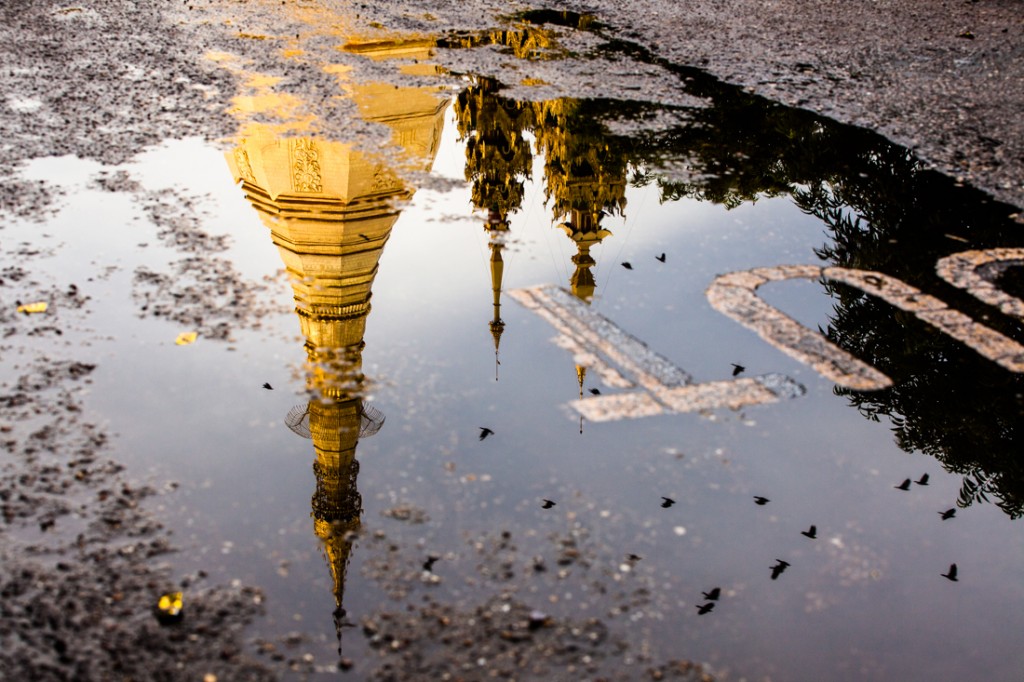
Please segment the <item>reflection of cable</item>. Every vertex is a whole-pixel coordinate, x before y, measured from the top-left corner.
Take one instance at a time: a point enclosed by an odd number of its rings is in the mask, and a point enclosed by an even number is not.
[[[524,184],[528,184],[532,189],[530,195],[527,199],[525,205],[526,207],[523,214],[523,228],[521,233],[525,239],[526,235],[534,209],[537,193],[539,190],[539,185],[534,179],[536,176],[535,169],[531,168],[530,175],[523,179]],[[518,254],[518,249],[510,249],[507,262],[511,271],[512,265]],[[530,149],[531,153],[531,158],[535,163],[536,155],[531,141]],[[533,136],[524,131],[523,138],[529,141]],[[511,215],[507,217],[511,228]]]
[[[629,240],[634,226],[639,222],[639,215],[642,213],[648,197],[648,192],[644,191],[640,187],[641,192],[640,201],[635,212],[630,212],[634,217],[631,219],[625,216],[623,211],[624,223],[623,227],[626,229],[626,233],[617,253],[614,260],[615,263],[620,262],[621,253]],[[609,274],[607,283],[605,286],[606,293],[610,291],[613,278],[612,273],[617,273],[617,268],[611,268]]]
[[[546,246],[552,262],[553,270],[557,273],[560,265],[566,279],[568,279],[569,275],[565,262],[564,254],[560,254],[557,258],[551,243],[553,232],[554,220],[549,224],[547,229],[540,229],[541,234],[540,238]],[[541,205],[546,209],[547,207],[546,202],[542,205],[537,199],[537,195],[540,190],[541,185],[541,181],[531,181],[533,185],[533,190],[530,202],[532,213],[534,205]],[[535,164],[540,166],[540,177],[543,177],[543,167],[544,156],[537,154]],[[561,247],[561,240],[555,239],[556,244]],[[538,175],[535,168],[534,177]]]
[[[287,414],[284,420],[289,429],[301,437],[309,439],[327,434],[321,433],[313,434],[310,424],[310,402],[292,407]],[[360,423],[359,438],[365,438],[375,435],[385,423],[386,416],[375,407],[363,401],[360,406]]]

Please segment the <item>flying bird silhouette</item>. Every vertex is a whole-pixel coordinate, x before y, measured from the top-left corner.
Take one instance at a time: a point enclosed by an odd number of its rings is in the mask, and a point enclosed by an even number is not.
[[[631,553],[627,555],[627,560],[631,562],[635,562],[640,560],[643,558],[638,555]]]
[[[911,479],[907,478],[899,485],[894,487],[894,488],[905,491],[909,490],[911,482]]]
[[[807,531],[801,531],[801,534],[811,539],[816,539],[816,525],[811,525]]]
[[[746,368],[743,366],[735,363],[731,363],[732,368],[733,366],[732,376],[736,376],[743,372]]]
[[[940,514],[942,520],[947,520],[954,517],[956,513],[955,508],[951,508],[945,511],[936,512]]]
[[[549,509],[555,506],[557,504],[556,503],[548,499],[543,499],[542,502],[543,502],[542,507],[544,509]]]
[[[430,554],[422,566],[424,571],[432,572],[432,568],[434,564],[440,557]]]
[[[627,261],[628,262],[622,262],[621,264],[624,268],[628,270],[632,270],[633,269],[631,263]]]
[[[721,588],[719,587],[714,587],[711,591],[707,592],[702,592],[703,597],[707,600],[712,601],[716,601],[720,598]]]
[[[772,572],[771,579],[775,580],[791,565],[787,562],[782,560],[777,559],[777,564],[771,567]]]
[[[273,390],[273,387],[268,383],[266,382],[261,386],[265,389],[269,390]]]
[[[482,441],[489,436],[494,434],[494,431],[486,427],[479,427],[480,431],[479,440]]]
[[[668,508],[672,506],[676,501],[672,499],[664,496],[661,499],[664,501],[660,504],[662,508]]]
[[[590,390],[589,388],[589,392],[594,395],[600,395],[601,393],[599,389],[595,388],[591,388]]]
[[[946,578],[951,581],[957,581],[958,579],[957,575],[958,571],[956,563],[952,563],[948,569],[948,573],[940,574],[941,576]]]
[[[924,486],[928,485],[929,475],[925,472],[915,483]]]
[[[654,258],[657,260],[663,263],[667,262],[666,261],[666,255],[664,252]]]
[[[766,505],[770,500],[762,496],[754,496],[754,500],[756,505],[762,506]]]
[[[708,613],[713,610],[715,604],[714,602],[710,602],[702,605],[696,605],[696,608],[698,608],[698,615],[704,615]]]

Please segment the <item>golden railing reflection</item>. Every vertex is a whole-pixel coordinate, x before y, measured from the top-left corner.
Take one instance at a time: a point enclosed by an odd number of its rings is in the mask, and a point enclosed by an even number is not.
[[[334,614],[340,644],[346,574],[355,531],[360,527],[362,505],[357,483],[359,465],[355,454],[359,440],[377,433],[385,417],[365,401],[367,380],[361,372],[365,330],[370,310],[371,291],[383,250],[403,205],[414,194],[387,161],[367,154],[347,143],[303,137],[278,137],[269,128],[249,125],[247,135],[227,157],[234,177],[268,229],[289,275],[306,352],[308,403],[294,408],[285,419],[291,430],[314,441],[316,488],[312,501],[314,532],[321,541],[333,580]],[[390,127],[396,153],[390,162],[423,169],[431,167],[441,132],[446,104],[433,89],[367,84],[350,88],[363,119]],[[386,52],[386,45],[376,44],[377,53]]]

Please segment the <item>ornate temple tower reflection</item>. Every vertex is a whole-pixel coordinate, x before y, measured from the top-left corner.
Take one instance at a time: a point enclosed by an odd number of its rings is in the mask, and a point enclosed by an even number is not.
[[[589,250],[612,233],[601,226],[603,216],[622,214],[626,204],[625,192],[628,162],[624,153],[610,145],[601,124],[586,113],[586,101],[568,98],[537,102],[534,106],[538,151],[544,155],[545,186],[548,200],[552,202],[554,218],[561,221],[558,226],[577,247],[571,263],[575,266],[569,282],[572,294],[589,304],[596,290],[596,280],[591,270],[596,263]],[[587,367],[577,364],[576,369],[580,398],[582,398]],[[582,416],[579,430],[582,434]]]
[[[498,376],[500,338],[505,326],[500,315],[502,281],[504,270],[502,254],[509,232],[508,216],[520,209],[523,199],[524,183],[531,175],[532,153],[529,141],[523,133],[531,127],[532,109],[528,104],[503,97],[499,94],[500,85],[492,79],[480,78],[474,85],[461,92],[455,104],[460,137],[466,142],[465,178],[472,183],[471,194],[473,206],[488,213],[484,228],[489,233],[490,266],[493,314],[489,325],[495,348],[495,380]]]
[[[256,128],[227,157],[234,176],[267,227],[290,277],[307,359],[308,404],[293,409],[286,421],[294,431],[314,441],[316,489],[312,499],[313,530],[320,539],[331,571],[340,651],[345,581],[353,532],[360,527],[361,499],[357,486],[359,465],[355,457],[358,439],[372,435],[383,425],[384,417],[364,400],[366,380],[362,372],[363,339],[370,309],[371,290],[382,252],[404,202],[414,191],[402,182],[385,161],[370,156],[345,143],[301,137],[277,138],[268,129]],[[364,119],[389,125],[398,155],[393,161],[429,170],[437,149],[447,103],[437,98],[432,88],[396,88],[391,85],[362,85],[351,89]]]
[[[627,204],[625,195],[627,167],[625,155],[610,145],[600,123],[586,113],[586,101],[567,98],[535,103],[535,114],[538,151],[545,156],[544,174],[547,197],[553,204],[554,219],[563,221],[558,225],[575,244],[577,251],[572,259],[575,269],[569,281],[573,294],[588,303],[596,291],[596,282],[591,269],[596,263],[589,250],[612,233],[601,226],[601,219],[607,215],[621,214]]]

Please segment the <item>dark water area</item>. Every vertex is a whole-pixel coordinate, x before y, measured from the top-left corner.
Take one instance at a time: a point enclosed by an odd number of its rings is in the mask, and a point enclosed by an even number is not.
[[[64,187],[62,206],[43,222],[16,222],[5,227],[5,243],[29,243],[46,251],[35,270],[86,290],[94,302],[88,320],[62,339],[98,361],[88,404],[112,429],[117,459],[166,492],[152,506],[181,547],[173,566],[264,587],[268,615],[253,628],[266,643],[294,637],[288,657],[308,656],[309,676],[367,677],[386,648],[365,623],[432,601],[464,614],[504,593],[556,620],[597,618],[629,647],[601,651],[607,669],[642,671],[652,661],[692,659],[718,679],[1017,679],[1024,666],[1018,637],[1024,611],[1024,470],[1019,458],[1024,397],[1021,302],[1024,243],[1010,207],[923,167],[913,154],[883,137],[764,100],[688,68],[670,68],[693,107],[626,99],[518,98],[498,79],[441,68],[449,53],[497,48],[524,60],[565,58],[550,33],[556,24],[599,33],[602,25],[585,16],[533,14],[521,30],[348,43],[347,52],[415,79],[395,85],[341,74],[336,97],[391,140],[384,148],[306,133],[275,93],[259,86],[235,103],[240,133],[225,152],[198,140],[169,141],[116,169],[65,157],[34,162],[22,174]],[[608,38],[602,52],[644,57],[640,47]],[[490,668],[482,657],[461,674],[482,680]],[[195,343],[175,344],[178,333],[198,331]],[[337,670],[338,646],[354,669]]]

